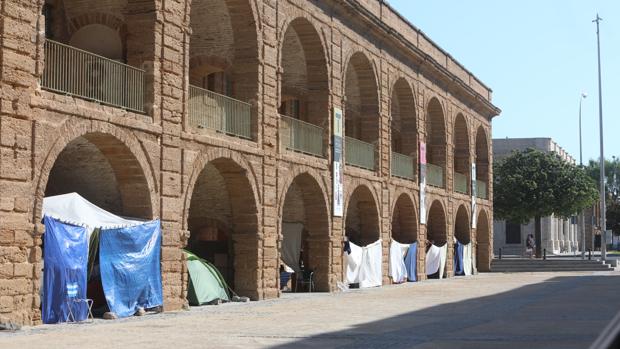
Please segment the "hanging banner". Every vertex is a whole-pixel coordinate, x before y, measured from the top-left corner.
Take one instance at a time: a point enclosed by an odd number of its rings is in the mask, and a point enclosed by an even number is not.
[[[420,174],[419,176],[420,180],[419,187],[419,191],[420,197],[419,198],[420,204],[419,202],[420,212],[420,224],[426,224],[426,204],[425,200],[426,178],[426,146],[425,142],[420,142],[420,150],[419,148],[420,156],[419,155],[420,163]]]
[[[333,186],[333,216],[339,217],[343,216],[344,197],[343,172],[342,166],[343,152],[343,125],[342,110],[339,108],[334,108],[333,139]]]
[[[472,214],[471,223],[472,227],[470,228],[475,229],[477,225],[476,202],[477,193],[476,176],[476,165],[474,162],[472,165],[470,179],[471,177],[471,210]]]

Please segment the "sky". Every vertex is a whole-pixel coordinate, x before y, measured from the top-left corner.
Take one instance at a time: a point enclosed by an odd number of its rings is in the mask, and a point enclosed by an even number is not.
[[[583,101],[582,112],[583,162],[599,157],[598,85],[596,33],[596,25],[592,21],[598,12],[603,20],[600,25],[601,43],[603,116],[605,157],[620,156],[620,1],[612,0],[389,0],[388,3],[493,90],[493,103],[502,109],[502,113],[493,119],[493,138],[551,137],[579,162],[579,101],[582,90],[589,95]]]

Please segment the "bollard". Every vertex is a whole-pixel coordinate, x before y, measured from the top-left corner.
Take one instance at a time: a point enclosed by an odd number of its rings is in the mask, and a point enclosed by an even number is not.
[[[546,260],[546,249],[547,248],[543,249],[543,260]]]
[[[502,248],[499,248],[499,260],[503,259],[502,258]]]
[[[591,254],[592,250],[590,249],[588,249],[588,260],[591,260]]]

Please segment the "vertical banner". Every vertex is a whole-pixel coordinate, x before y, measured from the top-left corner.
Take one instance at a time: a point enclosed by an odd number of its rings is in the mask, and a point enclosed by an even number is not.
[[[333,177],[333,216],[339,217],[343,217],[343,203],[344,199],[342,159],[343,159],[343,125],[342,110],[339,108],[334,108],[333,127]]]
[[[419,155],[420,162],[420,174],[419,176],[420,180],[419,187],[419,191],[420,197],[419,198],[420,204],[419,202],[420,212],[420,224],[426,224],[426,203],[425,199],[426,179],[426,146],[425,142],[420,142],[420,150],[419,148],[420,156]]]
[[[471,208],[472,216],[471,220],[472,226],[470,228],[475,229],[477,225],[476,203],[477,193],[477,189],[476,176],[477,178],[476,169],[476,164],[472,162],[471,173]]]

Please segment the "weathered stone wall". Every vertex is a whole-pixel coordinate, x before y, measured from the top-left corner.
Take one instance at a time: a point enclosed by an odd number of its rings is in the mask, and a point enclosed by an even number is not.
[[[69,0],[56,2],[68,16],[55,22],[59,40],[66,42],[77,29],[94,23],[115,29],[122,38],[125,62],[145,70],[145,113],[136,113],[41,89],[40,78],[45,66],[43,1],[2,1],[0,28],[0,321],[41,322],[39,290],[42,276],[42,248],[41,203],[48,187],[51,192],[79,191],[111,211],[146,218],[161,218],[163,230],[162,257],[165,309],[178,309],[186,302],[187,272],[181,251],[190,237],[190,211],[200,212],[197,217],[229,220],[234,246],[235,290],[256,300],[278,296],[279,247],[282,240],[281,222],[302,219],[309,234],[307,242],[319,290],[334,290],[343,277],[342,241],[348,227],[368,233],[368,241],[381,238],[384,246],[384,280],[387,284],[387,255],[391,238],[408,231],[423,245],[427,239],[427,226],[419,224],[419,181],[391,177],[392,117],[400,125],[404,152],[417,159],[417,143],[434,141],[433,156],[444,166],[445,188],[427,187],[426,208],[439,207],[441,219],[435,223],[451,247],[458,205],[471,206],[471,196],[453,193],[454,153],[459,154],[458,162],[479,163],[480,177],[489,183],[489,200],[477,199],[478,228],[469,230],[477,252],[479,270],[488,270],[492,248],[489,225],[492,221],[491,118],[499,112],[490,102],[490,90],[381,1],[340,2],[217,0],[88,1]],[[231,82],[231,96],[251,104],[251,139],[243,139],[210,130],[192,128],[188,122],[188,87],[215,70],[225,71]],[[376,166],[374,171],[345,166],[345,217],[332,217],[331,142],[333,107],[345,110],[346,132],[376,145]],[[324,129],[324,157],[305,155],[281,147],[279,107],[286,94],[307,102],[305,120]],[[418,256],[419,278],[424,279],[424,250],[421,245]],[[205,182],[199,179],[205,167],[212,175]],[[449,247],[448,272],[451,276],[452,251]],[[76,174],[80,181],[66,183]],[[72,161],[78,170],[69,174]],[[359,121],[350,126],[355,112]]]

